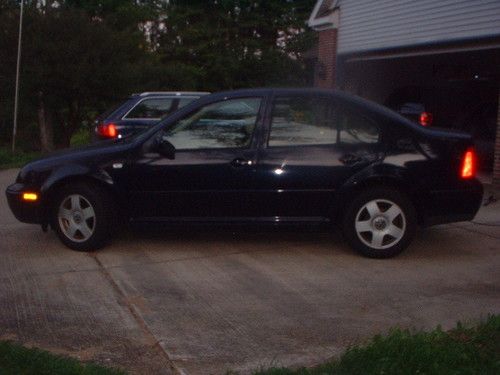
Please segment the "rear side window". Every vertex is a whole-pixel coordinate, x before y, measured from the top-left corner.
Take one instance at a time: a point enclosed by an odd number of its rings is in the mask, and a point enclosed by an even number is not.
[[[378,142],[380,133],[378,126],[374,121],[359,112],[348,110],[340,103],[336,103],[335,99],[325,96],[292,96],[276,98],[273,104],[271,126],[268,143],[268,147],[291,146],[324,145],[341,143],[346,144],[372,144]]]
[[[339,133],[339,142],[345,144],[373,144],[379,142],[380,132],[378,126],[370,119],[360,114],[349,111],[338,110],[337,114]]]
[[[311,145],[332,144],[336,143],[337,133],[334,115],[334,104],[332,99],[327,97],[313,96],[291,96],[289,97],[280,97],[276,98],[273,105],[271,125],[270,133],[268,143],[269,147],[278,146],[288,146]]]
[[[159,119],[168,114],[174,109],[174,98],[152,98],[150,99],[145,99],[139,102],[124,118],[129,119]]]

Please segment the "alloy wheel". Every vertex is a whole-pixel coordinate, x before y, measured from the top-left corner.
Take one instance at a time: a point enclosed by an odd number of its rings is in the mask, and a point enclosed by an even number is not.
[[[363,205],[356,215],[355,222],[355,228],[358,238],[366,245],[374,249],[385,249],[394,246],[403,238],[406,228],[406,219],[403,210],[395,203],[389,200],[381,199],[376,199],[370,201]]]
[[[59,206],[58,215],[58,221],[61,230],[66,237],[72,241],[79,242],[85,242],[91,237],[94,232],[96,225],[96,217],[94,209],[90,202],[84,197],[78,194],[73,194],[66,197]]]

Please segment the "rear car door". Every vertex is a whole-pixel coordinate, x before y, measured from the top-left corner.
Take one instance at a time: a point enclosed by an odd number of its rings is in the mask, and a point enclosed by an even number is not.
[[[169,141],[175,148],[175,158],[171,160],[158,154],[152,146],[154,139],[144,145],[143,152],[130,168],[131,183],[130,200],[132,207],[132,215],[136,218],[183,218],[190,220],[213,218],[217,220],[223,220],[249,216],[250,211],[252,191],[251,187],[254,181],[257,139],[254,135],[262,117],[260,116],[263,97],[259,96],[228,98],[202,105],[183,118],[168,126],[155,136]]]
[[[331,217],[335,191],[351,176],[376,160],[380,155],[380,131],[376,124],[361,113],[351,110],[333,95],[321,93],[301,93],[284,91],[275,93],[269,111],[266,116],[267,137],[263,139],[259,152],[257,164],[257,185],[260,189],[263,215],[280,220],[322,220]]]

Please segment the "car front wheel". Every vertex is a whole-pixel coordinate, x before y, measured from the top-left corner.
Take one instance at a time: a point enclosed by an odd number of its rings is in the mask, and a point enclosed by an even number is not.
[[[110,237],[109,225],[111,212],[106,193],[96,186],[91,186],[84,184],[76,184],[62,189],[57,193],[54,202],[52,216],[52,226],[60,239],[66,246],[74,250],[81,251],[89,251],[96,250],[102,247]]]
[[[407,247],[413,238],[416,230],[416,217],[414,207],[405,195],[394,189],[380,187],[363,191],[353,199],[346,210],[343,222],[343,233],[349,244],[364,256],[375,258],[388,258],[397,255]]]

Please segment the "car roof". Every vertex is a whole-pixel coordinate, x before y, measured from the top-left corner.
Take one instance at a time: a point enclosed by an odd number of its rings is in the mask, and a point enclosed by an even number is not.
[[[223,98],[226,96],[240,97],[257,95],[258,96],[263,96],[272,94],[276,95],[294,95],[303,94],[312,95],[316,94],[323,95],[329,95],[337,98],[341,100],[345,103],[362,107],[366,110],[383,116],[399,123],[405,123],[406,126],[418,131],[426,130],[426,128],[414,123],[410,120],[390,109],[380,104],[340,90],[332,89],[327,89],[307,87],[303,88],[282,88],[278,87],[274,88],[259,88],[241,89],[214,93],[200,100],[219,98]]]
[[[139,97],[158,96],[202,96],[210,94],[210,92],[180,91],[156,91],[154,92],[148,92],[136,93],[132,94],[132,97]]]
[[[362,105],[366,108],[379,112],[389,113],[394,112],[387,108],[374,102],[346,92],[334,89],[326,89],[306,87],[307,88],[260,88],[242,89],[227,91],[213,93],[210,97],[238,96],[267,95],[271,93],[281,95],[292,94],[306,94],[310,95],[314,94],[325,95],[330,95],[355,104]]]

